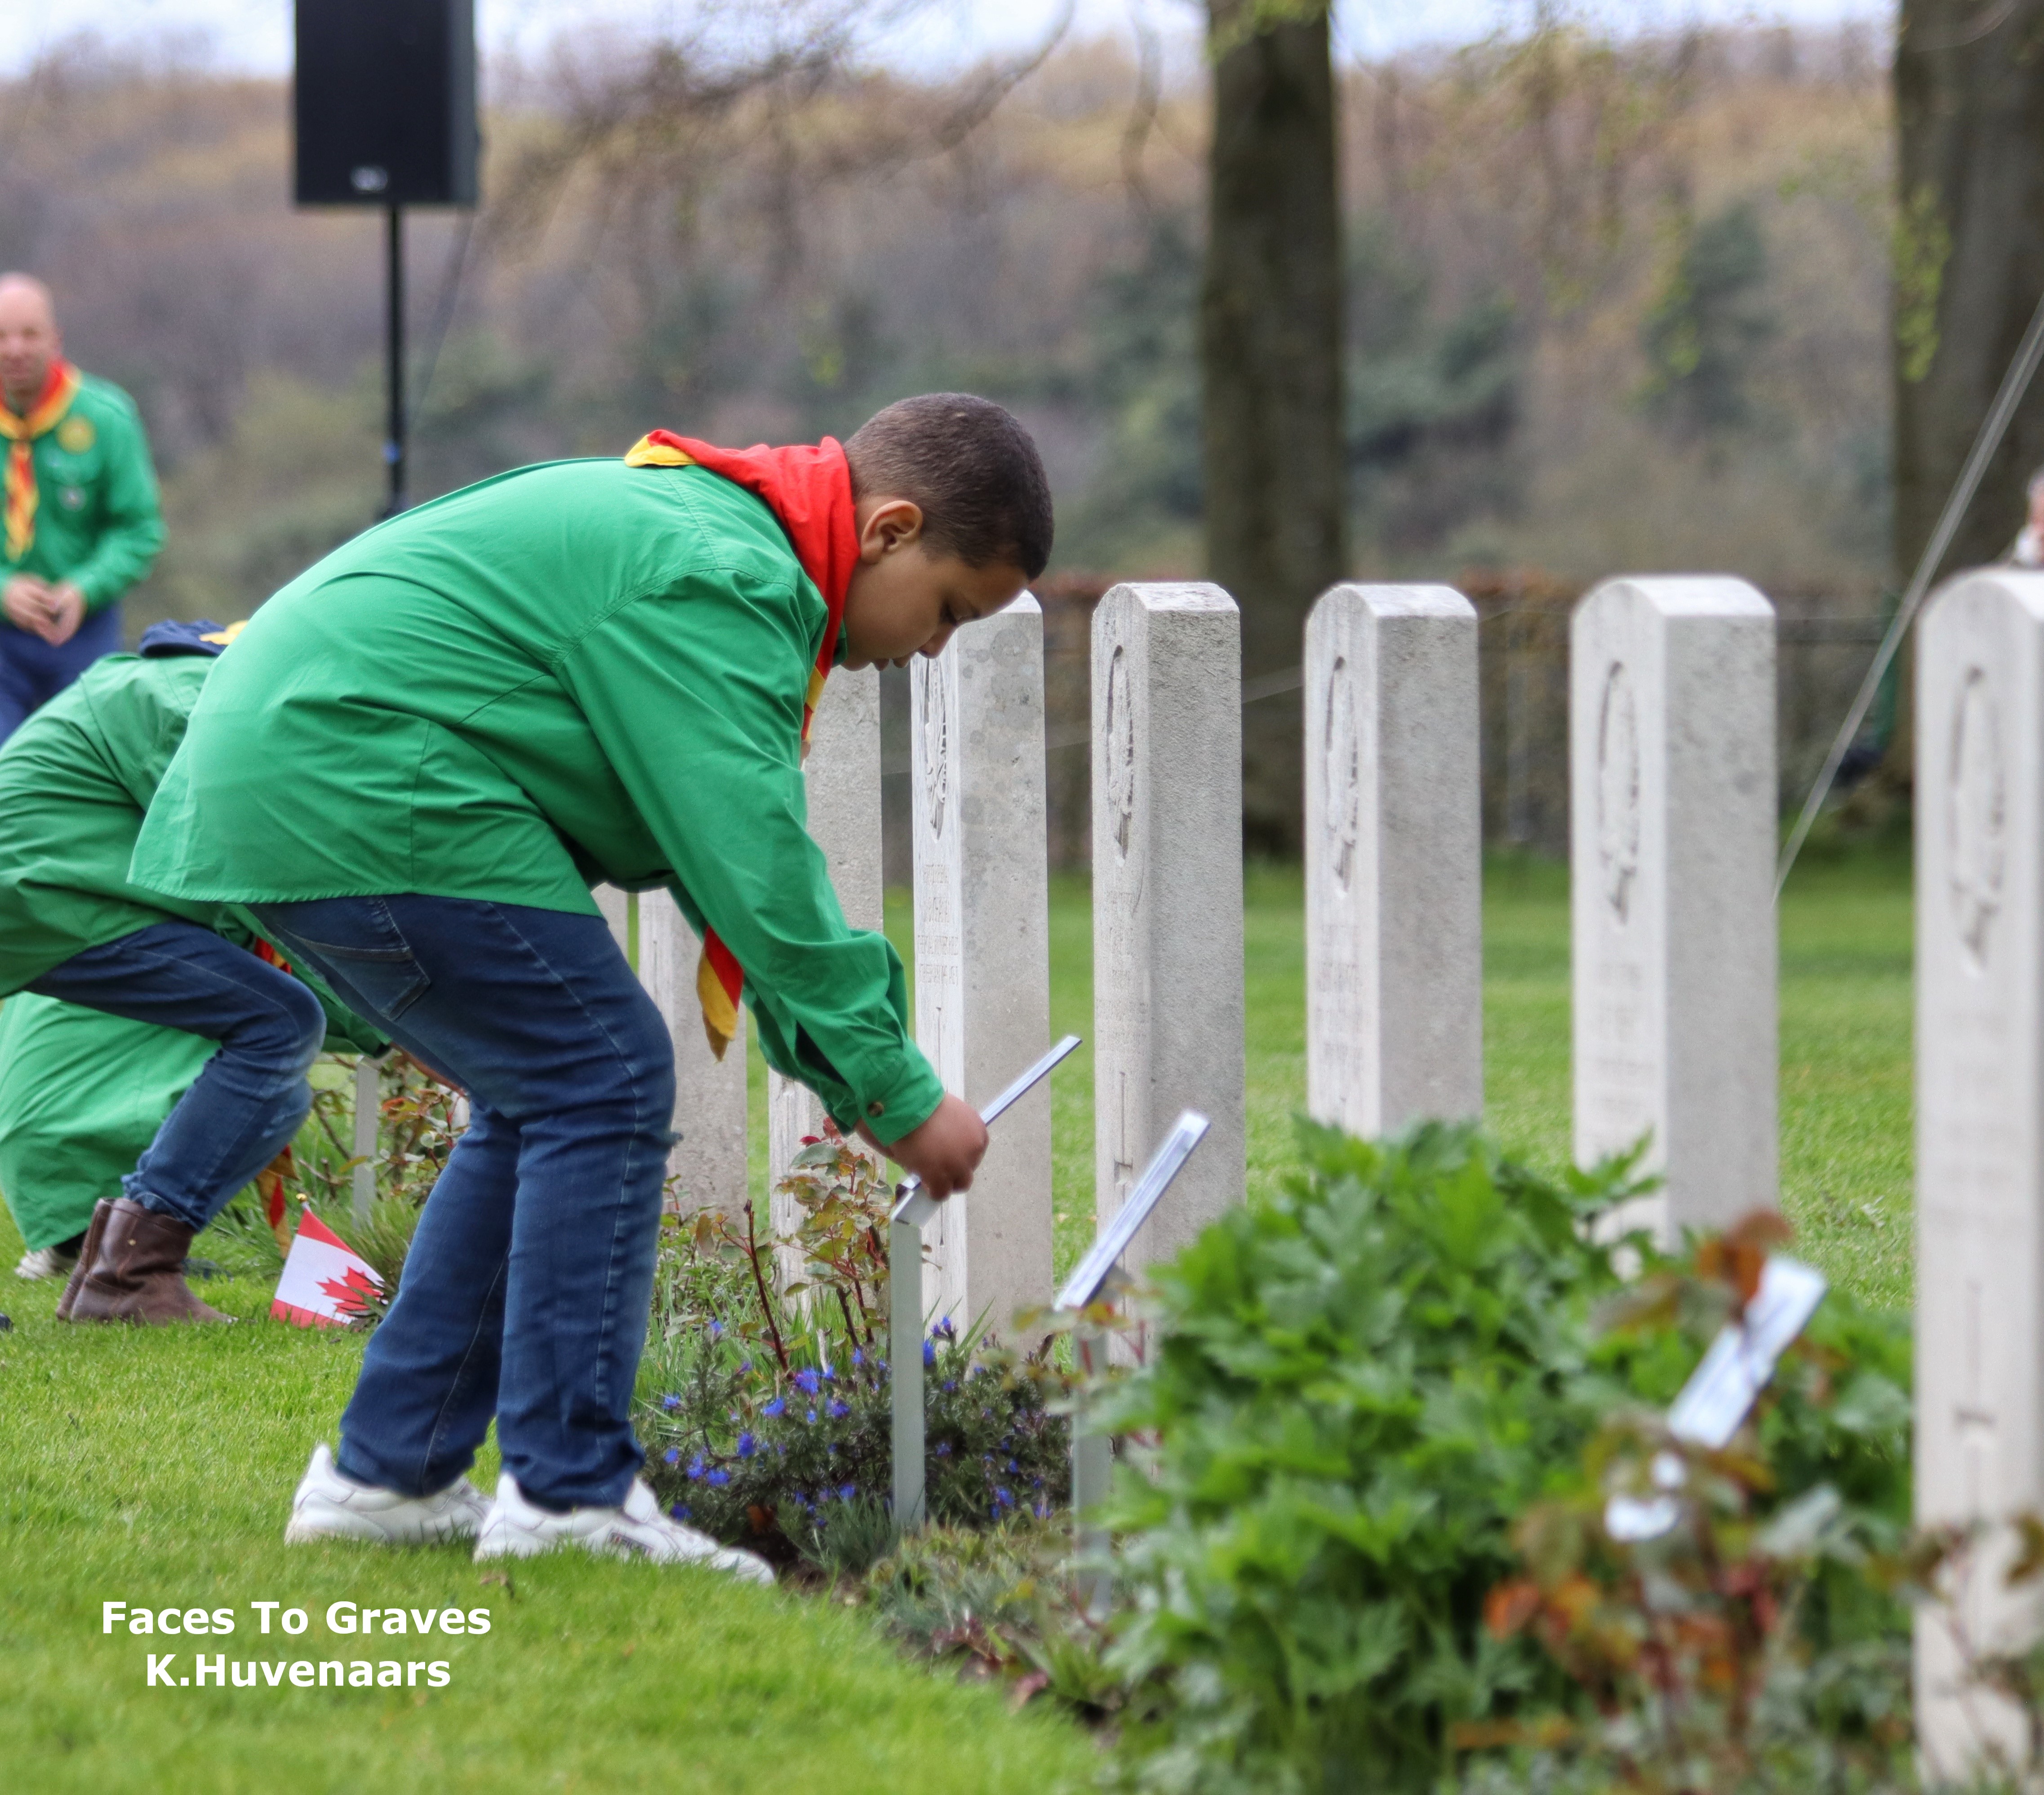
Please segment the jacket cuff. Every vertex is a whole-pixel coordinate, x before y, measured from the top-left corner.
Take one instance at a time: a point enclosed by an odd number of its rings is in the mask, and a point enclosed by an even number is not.
[[[920,1051],[912,1048],[894,1078],[886,1084],[859,1095],[858,1110],[848,1115],[833,1114],[832,1119],[842,1132],[850,1133],[856,1125],[863,1125],[882,1145],[889,1145],[921,1125],[932,1114],[945,1095],[941,1082]]]

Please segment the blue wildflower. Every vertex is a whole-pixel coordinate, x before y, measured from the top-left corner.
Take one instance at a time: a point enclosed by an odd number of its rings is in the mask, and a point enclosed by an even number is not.
[[[857,1494],[855,1484],[846,1483],[840,1487],[838,1493],[840,1500],[847,1503],[854,1500]]]
[[[835,1381],[836,1374],[832,1367],[826,1362],[820,1368],[822,1379],[828,1381]]]
[[[935,1364],[936,1351],[933,1341],[927,1339],[923,1344],[923,1363],[927,1368]]]
[[[941,1387],[946,1392],[955,1391],[958,1387],[957,1379],[949,1379],[944,1381]]]
[[[762,1415],[769,1417],[778,1417],[785,1413],[786,1406],[784,1398],[778,1395],[762,1407]]]
[[[687,1505],[678,1502],[671,1506],[670,1512],[671,1517],[679,1521],[686,1521],[691,1518],[691,1511]]]
[[[682,1405],[682,1398],[677,1394],[670,1393],[662,1397],[661,1406],[663,1410],[670,1412],[678,1409]]]
[[[709,1472],[707,1480],[713,1487],[722,1487],[730,1482],[730,1473],[719,1467]]]
[[[709,1323],[709,1329],[711,1339],[714,1341],[720,1340],[724,1332],[723,1324],[717,1318],[712,1318]]]
[[[796,1374],[793,1383],[805,1393],[813,1396],[820,1389],[820,1379],[817,1372],[813,1368],[806,1367]]]
[[[741,1433],[738,1440],[736,1448],[738,1455],[741,1459],[748,1459],[754,1456],[757,1449],[757,1442],[753,1434],[748,1431]]]
[[[955,1328],[954,1321],[948,1317],[939,1322],[933,1331],[935,1335],[948,1341],[955,1339]]]
[[[855,1347],[851,1356],[851,1363],[855,1368],[863,1365],[864,1362],[863,1350]]]
[[[700,1480],[705,1476],[705,1463],[701,1455],[698,1452],[691,1460],[686,1470],[686,1475],[690,1480]]]
[[[739,1371],[741,1375],[750,1375],[753,1369],[753,1362],[749,1357],[742,1360],[739,1367]]]
[[[678,1464],[680,1456],[678,1449],[670,1448],[663,1456],[665,1463],[670,1466]]]
[[[999,1509],[1014,1506],[1014,1498],[1006,1488],[997,1486],[993,1492],[997,1513]]]
[[[813,1407],[806,1411],[805,1419],[808,1423],[813,1425],[817,1421],[817,1411]]]
[[[949,1442],[940,1442],[935,1449],[935,1455],[940,1458],[950,1456],[952,1450]]]
[[[842,1401],[834,1399],[828,1405],[828,1413],[834,1419],[843,1418],[850,1413],[849,1405]]]

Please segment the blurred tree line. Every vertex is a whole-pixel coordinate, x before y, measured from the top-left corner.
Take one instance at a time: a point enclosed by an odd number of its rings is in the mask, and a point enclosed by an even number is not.
[[[1696,31],[1618,42],[1551,8],[1535,30],[1446,52],[1336,67],[1312,0],[1213,0],[1207,59],[1181,66],[1143,33],[1132,45],[1053,39],[1010,63],[918,82],[864,54],[842,7],[798,39],[738,57],[708,38],[566,40],[543,62],[487,69],[485,205],[474,219],[412,215],[414,492],[425,496],[530,458],[617,452],[655,424],[738,442],[847,434],[878,405],[913,390],[965,386],[1009,403],[1043,445],[1059,501],[1057,573],[1216,576],[1254,600],[1274,562],[1254,532],[1291,518],[1277,603],[1247,619],[1247,672],[1296,659],[1297,605],[1334,574],[1443,577],[1522,567],[1577,582],[1616,570],[1721,568],[1867,611],[1888,570],[1890,260],[1896,231],[1888,79],[1881,44],[1868,29]],[[286,87],[79,38],[0,89],[0,265],[31,267],[56,286],[71,351],[142,403],[165,475],[171,546],[133,614],[240,615],[376,511],[380,257],[375,218],[291,212]],[[1290,830],[1297,703],[1281,695],[1252,711],[1266,765],[1251,838],[1281,846]],[[1310,332],[1309,380],[1278,392],[1266,373],[1287,330]]]

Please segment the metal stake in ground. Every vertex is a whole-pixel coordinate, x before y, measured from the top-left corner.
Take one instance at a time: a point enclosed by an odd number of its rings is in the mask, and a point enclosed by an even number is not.
[[[893,1511],[898,1529],[921,1527],[926,1520],[925,1429],[923,1348],[923,1225],[936,1215],[938,1206],[913,1174],[899,1186],[889,1225],[889,1377],[892,1405]],[[984,1108],[982,1120],[989,1125],[1080,1045],[1082,1037],[1071,1034],[1062,1038]]]
[[[1055,1306],[1059,1310],[1081,1314],[1128,1281],[1120,1264],[1121,1256],[1209,1128],[1208,1118],[1190,1110],[1181,1112],[1171,1131],[1151,1157],[1119,1210],[1060,1292]],[[1086,1528],[1083,1515],[1105,1498],[1112,1468],[1112,1442],[1108,1434],[1082,1429],[1075,1415],[1073,1430],[1072,1504],[1080,1551],[1104,1549],[1107,1540],[1102,1530]],[[1106,1335],[1097,1325],[1082,1325],[1074,1332],[1074,1349],[1082,1370],[1090,1375],[1105,1367]],[[1105,1602],[1106,1578],[1097,1573],[1093,1578],[1088,1603],[1096,1610]]]
[[[358,1057],[355,1076],[355,1107],[353,1137],[353,1165],[351,1176],[352,1215],[358,1225],[367,1225],[375,1198],[378,1119],[380,1112],[380,1059],[366,1053]]]

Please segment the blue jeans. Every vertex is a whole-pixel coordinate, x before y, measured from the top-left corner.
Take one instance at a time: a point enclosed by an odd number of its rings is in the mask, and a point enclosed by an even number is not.
[[[342,1419],[338,1468],[350,1479],[414,1496],[441,1489],[469,1467],[494,1414],[502,1462],[528,1498],[545,1509],[620,1504],[644,1459],[628,1417],[649,1306],[674,1093],[671,1043],[664,1022],[598,917],[484,901],[399,895],[259,905],[259,915],[290,954],[325,976],[342,1000],[467,1094],[471,1119],[434,1187],[417,1225],[395,1304],[370,1340],[356,1390]]]
[[[98,659],[121,649],[122,629],[117,603],[86,616],[75,634],[63,645],[52,646],[39,637],[0,619],[0,742],[4,742],[33,711],[60,693]]]
[[[326,1019],[319,999],[301,982],[207,929],[182,921],[167,921],[78,954],[54,967],[25,988],[42,995],[217,1041],[221,1046],[173,1109],[123,1184],[125,1195],[144,1206],[201,1230],[294,1137],[310,1108],[307,1072],[323,1045]]]

